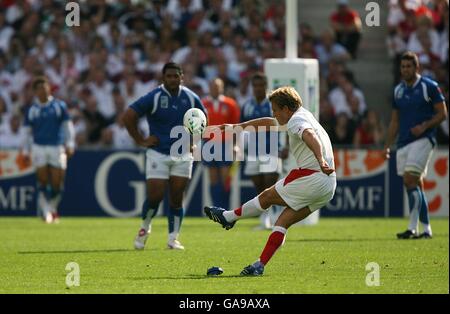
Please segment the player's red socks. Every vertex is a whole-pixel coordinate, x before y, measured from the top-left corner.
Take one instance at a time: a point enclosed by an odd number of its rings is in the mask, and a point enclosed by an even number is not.
[[[277,250],[279,247],[283,245],[285,239],[285,235],[287,231],[285,228],[279,226],[275,226],[272,232],[260,257],[260,262],[265,265],[266,265]]]
[[[235,208],[234,212],[236,216],[241,216],[242,214],[242,207],[240,207],[236,209]]]

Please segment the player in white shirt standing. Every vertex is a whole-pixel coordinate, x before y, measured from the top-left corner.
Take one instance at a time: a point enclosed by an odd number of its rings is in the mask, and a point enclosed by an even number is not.
[[[264,127],[273,127],[286,125],[289,138],[290,150],[297,162],[298,169],[294,169],[284,178],[280,180],[274,185],[240,207],[231,211],[215,207],[204,207],[205,214],[212,220],[219,223],[227,230],[232,228],[237,220],[244,218],[256,216],[265,211],[273,205],[279,205],[285,207],[275,224],[274,228],[260,257],[255,263],[246,267],[242,270],[241,275],[250,276],[262,275],[265,267],[276,251],[284,242],[287,229],[292,225],[306,218],[313,212],[324,206],[333,198],[336,187],[336,178],[332,146],[328,134],[310,112],[302,107],[302,100],[293,87],[282,87],[272,92],[269,97],[272,107],[274,118],[261,118],[234,125],[224,125],[219,128],[224,129],[240,127],[244,129],[251,127],[255,128]]]

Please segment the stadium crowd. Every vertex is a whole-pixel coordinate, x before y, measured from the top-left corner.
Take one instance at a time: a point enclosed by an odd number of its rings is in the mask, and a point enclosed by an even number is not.
[[[135,100],[160,84],[162,66],[169,61],[180,63],[184,71],[184,83],[203,98],[209,94],[208,83],[218,77],[225,82],[225,94],[241,105],[252,95],[250,80],[253,73],[262,70],[265,58],[283,58],[285,41],[284,0],[164,0],[142,1],[120,0],[93,0],[80,2],[81,12],[80,27],[70,27],[66,25],[65,1],[43,0],[3,0],[0,5],[0,147],[18,147],[21,135],[20,121],[33,98],[31,86],[32,76],[43,73],[50,79],[54,95],[67,103],[74,121],[78,147],[135,148],[121,120],[125,108]],[[321,72],[320,119],[335,144],[350,145],[380,145],[384,137],[384,125],[380,120],[376,110],[368,109],[363,93],[351,71],[346,66],[348,62],[357,57],[358,43],[361,37],[361,21],[356,11],[352,10],[346,0],[338,0],[338,11],[330,10],[330,28],[319,35],[307,24],[300,24],[299,58],[318,58]],[[413,14],[410,9],[405,10],[404,0],[391,0],[389,50],[395,63],[406,48],[420,53],[425,72],[440,82],[448,99],[448,0],[428,1],[414,0],[405,2],[424,4],[428,6],[417,6]],[[448,125],[442,129],[448,140]]]

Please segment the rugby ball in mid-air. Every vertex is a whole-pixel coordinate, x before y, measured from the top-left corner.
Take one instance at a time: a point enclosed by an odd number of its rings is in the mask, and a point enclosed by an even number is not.
[[[200,109],[196,108],[192,108],[187,111],[186,112],[183,119],[184,128],[185,128],[187,132],[193,135],[200,135],[204,132],[207,125],[207,119],[204,113]]]

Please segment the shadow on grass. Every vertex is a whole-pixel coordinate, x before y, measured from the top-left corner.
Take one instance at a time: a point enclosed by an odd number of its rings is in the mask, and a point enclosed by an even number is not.
[[[134,252],[140,252],[133,249],[104,249],[102,250],[69,250],[41,251],[19,251],[18,254],[71,254],[78,253],[82,254],[97,253],[113,253]],[[149,249],[145,251],[152,251],[152,249]]]
[[[387,241],[391,241],[398,240],[395,238],[339,238],[323,238],[325,239],[317,238],[318,239],[313,238],[311,239],[286,239],[286,242],[370,242]]]
[[[391,237],[379,238],[372,237],[374,238],[322,238],[300,239],[291,239],[287,238],[285,242],[372,242],[393,241],[407,242],[414,241],[412,242],[421,241],[419,242],[426,241],[433,241],[428,239],[397,239],[395,235]],[[433,235],[433,238],[448,238],[448,234],[439,234],[437,235]]]
[[[127,278],[130,280],[134,280],[138,281],[143,280],[147,281],[150,280],[201,280],[218,279],[239,278],[246,278],[248,277],[237,275],[213,276],[194,274],[191,274],[183,276],[179,276],[151,277],[131,277]]]

